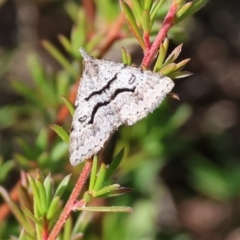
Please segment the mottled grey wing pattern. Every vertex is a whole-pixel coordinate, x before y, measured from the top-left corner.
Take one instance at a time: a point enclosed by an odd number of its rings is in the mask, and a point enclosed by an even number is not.
[[[72,165],[76,165],[92,156],[100,151],[113,132],[122,124],[131,125],[143,118],[150,112],[152,112],[162,101],[166,94],[170,92],[174,85],[173,81],[169,78],[150,71],[142,71],[141,69],[127,66],[121,63],[116,63],[112,61],[95,59],[87,54],[83,49],[79,49],[84,59],[85,68],[81,79],[77,94],[77,98],[75,104],[76,109],[74,114],[73,119],[70,137],[70,161]]]

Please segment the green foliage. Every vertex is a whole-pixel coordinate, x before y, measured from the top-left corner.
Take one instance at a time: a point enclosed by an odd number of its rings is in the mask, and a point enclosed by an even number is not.
[[[209,0],[193,0],[192,2],[188,2],[182,5],[177,14],[176,23],[177,23],[183,20],[192,15],[196,12],[200,10],[207,2]],[[183,2],[187,2],[185,1],[180,1]]]
[[[103,50],[107,49],[121,36],[128,38],[132,33],[143,50],[149,47],[150,42],[145,40],[156,36],[155,23],[159,27],[158,21],[163,22],[164,18],[169,7],[169,1],[132,0],[132,6],[124,1],[120,1],[123,12],[127,20],[131,33],[124,29],[114,39],[109,45],[105,46],[100,42],[104,41],[107,30],[97,31],[96,23],[89,20],[87,13],[73,1],[66,1],[64,7],[66,12],[73,22],[72,30],[69,38],[63,35],[58,35],[58,39],[68,56],[64,55],[58,47],[46,40],[42,40],[42,45],[61,67],[60,71],[54,73],[47,71],[35,53],[29,58],[28,63],[34,85],[28,85],[19,80],[12,81],[12,88],[24,99],[23,106],[8,106],[0,109],[0,120],[1,128],[12,127],[16,121],[22,130],[30,132],[31,140],[18,137],[16,141],[20,150],[12,152],[13,160],[6,162],[0,161],[0,183],[4,182],[13,168],[24,169],[28,172],[35,172],[35,168],[40,169],[34,178],[32,173],[23,178],[19,187],[19,201],[20,207],[11,199],[10,195],[4,188],[0,186],[0,194],[9,207],[17,222],[22,228],[21,232],[11,230],[3,235],[19,235],[19,239],[41,239],[44,231],[49,234],[63,209],[64,203],[72,188],[70,181],[74,182],[81,170],[81,166],[71,169],[68,162],[68,150],[70,122],[68,118],[74,114],[72,85],[79,80],[83,68],[82,63],[82,57],[78,50],[80,46],[92,55],[97,56],[101,55]],[[86,229],[93,221],[92,212],[115,212],[111,215],[103,215],[103,234],[107,240],[117,231],[116,239],[141,239],[148,234],[153,240],[157,235],[153,222],[144,219],[154,219],[156,215],[155,210],[157,206],[152,204],[157,191],[163,192],[162,187],[155,182],[164,163],[177,154],[184,148],[188,149],[189,144],[176,136],[176,131],[185,124],[191,114],[191,108],[182,104],[173,114],[165,103],[155,113],[130,128],[122,127],[119,133],[120,137],[114,147],[115,157],[106,160],[112,160],[110,164],[100,163],[96,155],[93,160],[89,185],[82,193],[82,199],[76,202],[75,210],[80,214],[77,219],[69,217],[66,222],[62,233],[58,239],[80,239],[85,233],[86,239],[99,239],[94,232],[87,233]],[[198,191],[215,198],[227,197],[226,190],[228,184],[222,172],[215,172],[215,168],[199,164],[199,169],[194,164],[191,169],[195,179],[194,186]],[[177,46],[169,55],[168,50],[169,43],[167,38],[159,46],[159,53],[153,70],[174,79],[190,76],[190,72],[182,71],[189,59],[175,63],[181,51],[182,45]],[[101,26],[111,26],[120,12],[120,7],[113,1],[96,1],[96,18]],[[188,2],[177,0],[178,10],[174,20],[174,25],[190,16],[204,5],[206,1],[196,1]],[[125,194],[132,190],[133,184],[137,195],[145,194],[148,200],[144,199],[134,202]],[[132,65],[132,58],[128,50],[122,46],[122,59],[124,64]],[[131,188],[124,187],[111,178],[119,176],[119,181],[131,182]],[[99,197],[110,202],[99,205],[92,206]],[[137,214],[121,217],[116,213],[121,212],[132,213],[134,208]],[[220,189],[211,190],[216,182],[222,184]],[[55,190],[56,183],[58,178],[62,179]],[[205,166],[210,172],[201,173]],[[213,184],[206,187],[206,182],[211,180]],[[20,111],[25,117],[21,122]],[[64,114],[64,110],[68,110],[70,114]],[[115,200],[106,199],[117,196]]]
[[[68,144],[69,142],[69,136],[67,132],[60,126],[56,125],[52,125],[51,127],[59,136],[64,142]]]
[[[14,167],[14,162],[12,160],[5,162],[3,162],[3,159],[0,159],[0,166],[1,172],[0,179],[0,183],[3,182],[10,172]]]
[[[152,32],[152,28],[157,19],[159,11],[163,4],[169,4],[170,1],[166,1],[162,0],[157,1],[145,0],[147,1],[132,0],[132,8],[129,4],[122,0],[120,0],[121,6],[125,15],[126,19],[131,30],[135,37],[144,51],[147,48],[146,43],[144,40],[144,36],[145,36]],[[190,2],[183,0],[174,0],[173,2],[178,5],[178,10],[175,19],[174,24],[178,23],[183,20],[192,15],[200,9],[206,4],[207,0],[197,0]],[[167,13],[165,11],[164,15]]]
[[[182,45],[180,45],[173,50],[168,56],[166,60],[165,58],[167,53],[168,47],[168,39],[166,39],[163,44],[160,45],[159,54],[156,63],[154,67],[154,71],[158,72],[171,78],[172,79],[176,79],[186,77],[192,74],[186,71],[181,71],[186,64],[190,61],[190,59],[186,59],[176,64],[175,61],[179,55],[181,51]]]
[[[62,205],[60,202],[60,198],[68,185],[70,178],[71,177],[67,176],[60,182],[56,191],[54,193],[53,181],[50,175],[49,175],[44,179],[42,175],[38,172],[34,178],[28,174],[28,185],[20,185],[19,189],[21,208],[20,210],[11,199],[8,194],[4,189],[0,188],[0,193],[5,200],[11,208],[11,210],[17,220],[24,230],[21,233],[20,238],[25,239],[36,239],[36,231],[38,236],[37,239],[41,239],[41,234],[43,230],[46,226],[52,226],[55,222],[61,211]],[[35,225],[35,229],[32,226],[33,221]],[[31,195],[30,188],[32,192],[32,197]],[[32,211],[32,206],[34,207]]]
[[[98,166],[97,167],[98,162],[96,156],[93,161],[93,165],[90,178],[89,189],[85,194],[83,198],[85,203],[89,202],[92,198],[101,197],[107,198],[108,197],[114,197],[128,192],[132,189],[120,187],[120,185],[118,184],[111,184],[111,182],[110,178],[116,170],[117,168],[120,164],[123,157],[123,152],[124,154],[123,148],[114,158],[110,165],[106,166],[103,162],[101,165],[99,169],[97,172]],[[124,207],[120,207],[122,208],[115,208],[119,210],[116,211],[121,211],[118,209],[124,209]],[[88,207],[84,207],[84,209],[88,210]],[[111,207],[112,212],[114,208]],[[129,209],[131,208],[126,208]]]
[[[129,51],[128,51],[124,48],[122,46],[122,62],[127,65],[131,65],[132,63],[131,55],[130,55]]]

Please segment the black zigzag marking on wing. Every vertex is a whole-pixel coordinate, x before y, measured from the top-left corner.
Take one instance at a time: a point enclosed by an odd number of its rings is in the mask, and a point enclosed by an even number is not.
[[[96,95],[101,94],[103,94],[101,93],[108,89],[113,82],[117,79],[118,73],[116,73],[113,78],[111,78],[109,82],[102,88],[99,90],[93,92],[87,97],[85,99],[87,102],[92,96]],[[120,72],[124,67],[124,66],[119,70]]]
[[[117,89],[111,97],[110,100],[102,102],[97,103],[93,109],[90,121],[89,120],[89,124],[92,124],[94,120],[94,118],[99,108],[100,108],[107,105],[113,100],[118,96],[116,95],[118,95],[125,92],[133,92],[135,91],[135,87],[131,89],[127,88],[125,88]]]

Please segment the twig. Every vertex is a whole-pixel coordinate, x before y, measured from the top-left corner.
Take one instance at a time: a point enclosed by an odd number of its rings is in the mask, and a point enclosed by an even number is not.
[[[121,37],[120,32],[121,34],[121,29],[123,25],[125,22],[125,17],[123,13],[120,13],[117,19],[111,27],[112,28],[108,29],[107,34],[103,43],[101,47],[99,48],[101,49],[100,54],[98,57],[101,58],[103,58],[102,57],[112,45],[116,39],[120,38]]]
[[[92,159],[88,159],[90,160],[87,160],[82,171],[74,188],[60,216],[58,220],[50,234],[48,238],[48,240],[55,240],[61,230],[61,229],[66,221],[70,214],[74,209],[73,208],[82,189],[88,177],[92,167]]]
[[[48,234],[48,223],[47,225],[45,222],[42,236],[42,240],[47,240]]]
[[[83,0],[83,6],[85,14],[86,20],[86,27],[88,28],[87,32],[88,34],[88,38],[91,38],[94,34],[94,23],[96,15],[96,8],[95,4],[93,0]]]
[[[149,32],[145,32],[147,33],[144,33],[143,38],[146,48],[146,51],[149,51],[151,46],[149,34]]]
[[[177,12],[178,6],[176,2],[172,2],[171,6],[165,18],[161,28],[157,36],[150,49],[145,51],[143,60],[142,61],[141,66],[148,69],[154,57],[158,50],[160,45],[163,41],[172,25],[173,25],[175,16]]]

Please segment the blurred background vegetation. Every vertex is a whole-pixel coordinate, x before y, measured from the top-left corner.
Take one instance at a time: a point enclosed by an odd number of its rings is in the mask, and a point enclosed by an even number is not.
[[[174,92],[180,96],[180,102],[169,98],[152,114],[132,127],[123,127],[113,135],[106,148],[100,156],[100,160],[109,163],[114,155],[124,146],[125,154],[115,178],[123,186],[130,187],[135,190],[121,197],[95,201],[95,205],[127,205],[133,207],[134,214],[117,213],[89,214],[86,223],[86,239],[143,240],[161,239],[187,240],[191,239],[212,240],[240,240],[240,129],[239,125],[240,75],[240,2],[235,0],[210,0],[203,9],[170,32],[170,51],[183,41],[184,45],[179,59],[192,58],[185,70],[195,73],[190,77],[176,81]],[[143,54],[133,38],[115,39],[108,48],[103,44],[107,36],[102,34],[116,22],[120,11],[118,1],[96,1],[97,21],[95,28],[87,23],[79,14],[78,1],[30,0],[7,0],[0,3],[0,184],[6,188],[13,199],[18,203],[19,197],[16,188],[22,171],[34,174],[37,168],[46,176],[50,171],[55,182],[59,182],[66,175],[73,172],[71,184],[75,182],[81,167],[71,168],[68,159],[68,146],[59,139],[49,126],[56,123],[69,129],[71,125],[71,117],[64,105],[62,95],[73,101],[76,83],[79,79],[81,68],[78,47],[86,45],[81,28],[75,27],[82,24],[87,26],[89,32],[96,36],[88,46],[89,52],[96,43],[108,53],[104,57],[121,62],[121,45],[130,50],[133,57],[133,63],[140,64]],[[0,239],[8,239],[8,235],[19,234],[19,226],[4,201],[0,198]],[[68,45],[66,38],[71,38],[72,46]],[[65,197],[66,199],[72,187],[70,185]],[[126,23],[123,28],[128,31]],[[92,16],[89,12],[88,19]]]

